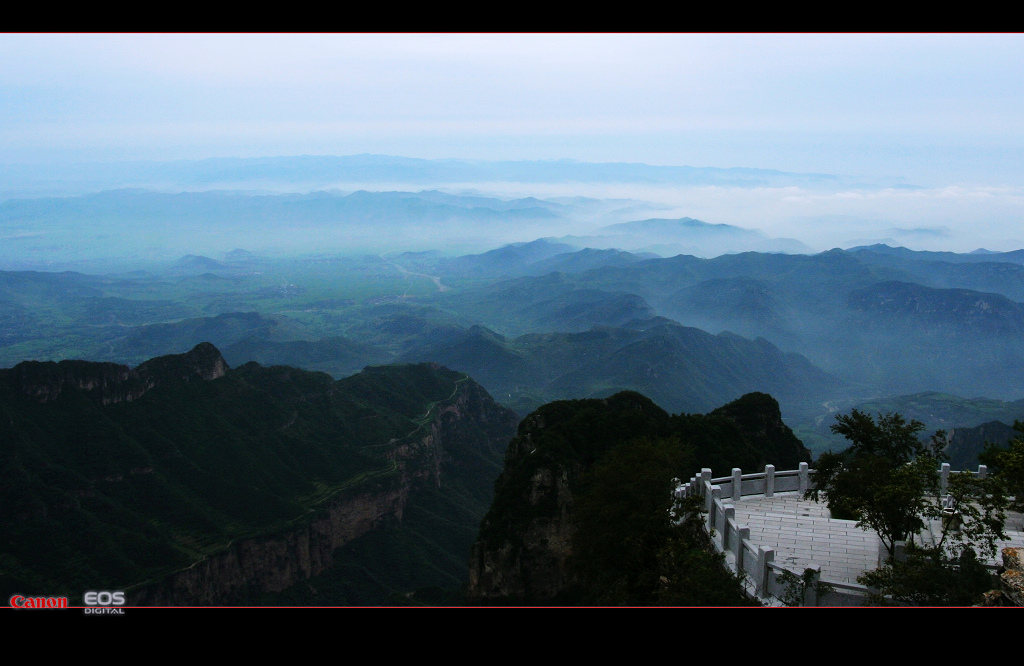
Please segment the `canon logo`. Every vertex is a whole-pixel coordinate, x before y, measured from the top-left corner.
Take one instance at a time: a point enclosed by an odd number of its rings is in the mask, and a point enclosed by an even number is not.
[[[12,608],[37,609],[68,608],[68,604],[67,597],[27,597],[20,595],[15,595],[10,597],[9,604]]]

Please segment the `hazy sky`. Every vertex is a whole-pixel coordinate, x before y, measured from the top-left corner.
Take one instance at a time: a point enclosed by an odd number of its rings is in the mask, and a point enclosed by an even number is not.
[[[874,176],[898,176],[929,184],[1018,182],[1024,172],[1019,157],[1024,146],[1024,36],[1012,35],[194,35],[0,35],[0,162],[375,153],[432,158],[528,159],[551,158],[703,166],[744,166]]]
[[[640,196],[677,207],[673,212],[799,238],[819,248],[885,238],[927,249],[1013,249],[1024,244],[1024,35],[0,35],[0,164],[374,153],[426,158],[517,159],[568,159],[709,167],[750,167],[851,176],[864,182],[848,191],[810,192],[794,188],[757,189],[685,188],[656,191],[581,186],[576,192],[524,190],[517,194],[585,194],[591,196]],[[917,185],[922,189],[891,188],[894,183]]]

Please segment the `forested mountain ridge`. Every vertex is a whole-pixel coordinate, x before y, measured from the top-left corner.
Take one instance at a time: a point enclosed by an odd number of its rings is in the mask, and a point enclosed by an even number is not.
[[[735,467],[754,469],[771,462],[782,470],[810,460],[810,453],[782,422],[777,402],[767,394],[751,393],[706,415],[670,415],[639,393],[623,392],[602,400],[576,400],[548,403],[523,420],[506,453],[504,470],[497,482],[494,502],[482,523],[471,561],[469,601],[479,603],[561,603],[645,605],[664,602],[691,604],[743,604],[743,592],[700,543],[682,544],[695,564],[698,560],[709,579],[682,584],[666,597],[659,576],[692,573],[663,571],[663,549],[672,538],[668,514],[671,503],[672,477],[687,478],[705,467],[723,471]]]
[[[394,533],[416,528],[403,521],[424,495],[444,491],[456,512],[446,521],[465,525],[464,534],[442,524],[434,539],[443,544],[427,555],[440,561],[402,561],[404,591],[462,580],[473,527],[486,508],[504,448],[518,420],[465,375],[430,364],[371,368],[339,382],[324,374],[252,363],[229,370],[213,345],[202,345],[188,354],[154,359],[136,368],[87,362],[25,363],[0,374],[0,427],[4,538],[1,580],[4,593],[39,587],[76,597],[88,588],[128,589],[129,603],[207,604],[249,602],[327,570],[346,544],[386,526]],[[322,603],[379,603],[400,590],[363,582]]]
[[[1019,376],[1024,372],[1024,278],[1018,253],[931,253],[876,246],[803,255],[750,252],[707,258],[682,255],[663,258],[614,250],[576,249],[545,238],[453,258],[432,251],[356,256],[323,254],[274,259],[240,249],[211,257],[189,256],[165,265],[149,262],[147,270],[99,276],[80,273],[0,272],[0,366],[23,360],[77,358],[135,365],[153,356],[184,353],[203,340],[214,342],[233,366],[252,360],[324,371],[340,378],[379,363],[434,361],[470,374],[503,404],[524,415],[551,399],[605,397],[623,389],[643,392],[669,411],[705,411],[750,391],[769,392],[779,400],[787,420],[805,436],[829,419],[832,410],[870,400],[929,391],[1006,400],[1021,399]],[[452,204],[451,195],[423,192],[418,198]],[[465,196],[459,206],[484,203]]]

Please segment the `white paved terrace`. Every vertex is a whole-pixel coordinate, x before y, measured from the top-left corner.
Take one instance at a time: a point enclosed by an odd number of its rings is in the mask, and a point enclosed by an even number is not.
[[[820,566],[822,578],[838,582],[857,583],[856,578],[864,572],[877,567],[878,539],[874,533],[857,527],[855,521],[831,519],[826,506],[803,498],[801,493],[785,493],[766,498],[762,495],[748,496],[733,502],[736,522],[750,528],[749,538],[755,545],[775,549],[775,563],[794,571],[802,571],[813,564]]]
[[[771,499],[761,495],[749,495],[737,500],[731,498],[726,500],[735,507],[735,521],[750,528],[749,540],[756,546],[775,549],[775,563],[794,571],[801,571],[812,564],[820,566],[822,579],[837,582],[856,583],[856,577],[877,567],[878,549],[878,537],[872,532],[857,527],[855,521],[831,519],[826,505],[803,499],[802,493],[776,493]],[[1024,547],[1024,518],[1014,513],[1007,522],[1007,533],[1010,539],[1001,546]]]

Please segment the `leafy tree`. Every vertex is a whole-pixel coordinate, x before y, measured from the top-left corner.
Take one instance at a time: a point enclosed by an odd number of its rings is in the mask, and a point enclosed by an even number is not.
[[[835,592],[835,587],[820,580],[813,569],[806,568],[800,577],[788,570],[783,570],[779,577],[779,581],[784,587],[784,591],[780,599],[786,607],[803,606],[808,592],[814,595],[815,601],[814,605],[818,605],[822,598]]]
[[[895,605],[964,606],[974,604],[981,595],[993,588],[993,576],[970,550],[954,561],[944,561],[936,556],[936,550],[918,548],[910,545],[905,562],[892,560],[875,570],[867,572],[858,578],[859,582],[881,592],[869,596],[867,605]]]
[[[925,446],[917,436],[926,426],[915,419],[908,422],[899,414],[891,413],[880,415],[877,421],[869,415],[854,409],[850,415],[839,415],[831,431],[845,436],[852,444],[846,451],[837,454],[830,452],[820,455],[815,468],[815,488],[807,493],[810,498],[827,502],[833,517],[857,520],[859,526],[875,531],[891,554],[897,541],[905,541],[925,526],[922,518],[929,506],[929,495],[934,495],[939,485],[939,466],[942,448],[946,443],[945,432],[939,431],[932,439],[931,446]]]
[[[672,478],[694,468],[693,450],[674,437],[649,437],[632,440],[610,450],[584,474],[574,498],[576,531],[573,537],[573,557],[570,563],[581,584],[581,603],[607,605],[747,605],[753,603],[744,594],[740,579],[724,567],[724,556],[715,552],[704,528],[699,497],[677,502],[670,494],[679,480]]]
[[[1024,512],[1024,422],[1015,421],[1013,428],[1021,434],[1011,441],[1006,449],[989,445],[979,457],[982,463],[987,465],[997,478],[1001,480],[1006,493],[1015,499],[1008,504],[1010,509],[1017,511]]]
[[[816,465],[814,490],[808,492],[809,497],[826,500],[834,517],[856,519],[859,526],[875,530],[890,554],[895,553],[895,542],[908,541],[907,558],[900,562],[891,556],[881,567],[858,578],[860,582],[881,591],[868,602],[942,605],[971,603],[992,586],[992,579],[978,557],[994,557],[999,539],[1005,539],[1006,475],[994,475],[981,480],[968,472],[952,473],[944,490],[940,486],[939,467],[948,438],[939,430],[926,445],[918,437],[925,424],[891,412],[876,419],[855,409],[851,414],[839,416],[832,430],[852,441],[845,452],[823,454]],[[926,526],[925,520],[941,526],[940,536],[934,544],[916,545],[910,540]],[[1009,454],[997,458],[1011,468],[1018,460]]]
[[[983,479],[976,477],[969,472],[964,471],[951,474],[945,494],[929,504],[926,515],[931,518],[941,518],[941,538],[935,546],[934,559],[961,560],[965,557],[975,557],[980,554],[992,559],[997,554],[998,541],[1007,539],[1004,529],[1006,517],[1005,510],[1007,503],[1004,479],[999,476],[993,476]]]
[[[659,574],[656,602],[662,605],[685,606],[709,606],[760,605],[757,601],[745,595],[743,589],[743,575],[733,574],[726,565],[724,555],[716,552],[704,525],[703,497],[692,497],[675,503],[673,518],[680,517],[679,522],[673,525],[672,532],[657,556],[657,562]]]

